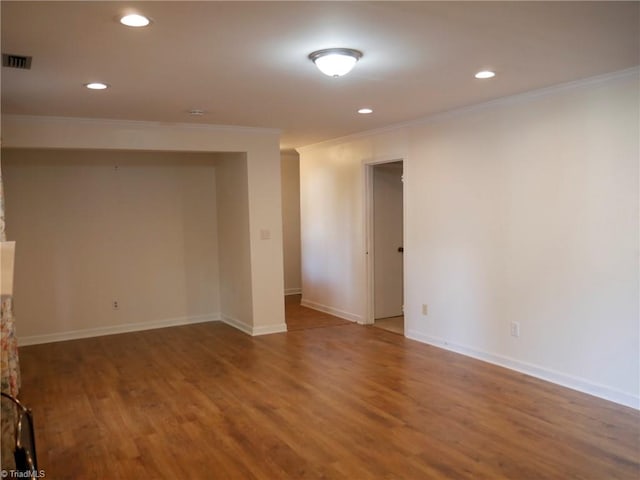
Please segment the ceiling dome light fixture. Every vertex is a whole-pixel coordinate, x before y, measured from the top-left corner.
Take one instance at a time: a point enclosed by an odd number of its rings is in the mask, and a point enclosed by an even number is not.
[[[474,75],[476,79],[487,79],[495,77],[495,72],[487,70],[483,70],[478,72]]]
[[[136,14],[129,14],[120,18],[120,23],[126,26],[133,27],[144,27],[150,25],[150,19],[142,15]]]
[[[312,52],[309,57],[316,65],[320,71],[326,75],[336,78],[344,75],[350,72],[357,62],[363,55],[361,51],[347,48],[331,48]]]
[[[92,90],[102,90],[106,89],[110,86],[109,85],[101,82],[90,82],[92,83],[88,83],[84,84],[85,87]]]
[[[358,111],[359,114],[361,114],[365,115],[373,113],[373,109],[365,107],[366,108],[360,108]]]

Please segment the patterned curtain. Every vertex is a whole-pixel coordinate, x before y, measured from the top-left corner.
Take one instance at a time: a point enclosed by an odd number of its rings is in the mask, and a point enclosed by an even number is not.
[[[13,295],[2,295],[1,302],[1,366],[1,390],[17,397],[20,381],[17,342],[15,335],[15,326],[13,312]],[[1,165],[0,166],[0,241],[6,241],[4,210],[4,196]]]
[[[20,384],[18,353],[13,312],[13,295],[1,295],[0,315],[0,354],[1,358],[0,373],[0,383],[1,391],[17,397]],[[1,412],[2,470],[10,470],[15,468],[13,453],[16,412],[13,404],[3,399],[1,403]],[[0,163],[0,241],[6,242],[4,210],[4,196],[2,182],[2,172]]]
[[[0,164],[0,241],[6,241],[5,227],[4,212],[4,198],[3,187],[2,176],[1,161]]]

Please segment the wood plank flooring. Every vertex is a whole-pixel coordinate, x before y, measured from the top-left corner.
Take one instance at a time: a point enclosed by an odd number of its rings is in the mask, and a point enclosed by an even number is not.
[[[34,410],[40,466],[51,479],[307,479],[574,479],[638,479],[640,475],[640,412],[420,343],[379,329],[351,324],[303,330],[252,338],[224,324],[208,323],[20,348],[24,382],[21,397]]]
[[[300,305],[301,299],[301,295],[289,295],[285,297],[285,314],[288,331],[292,331],[312,328],[316,328],[329,326],[348,325],[352,324],[352,322],[339,318],[329,314],[305,307]]]
[[[373,326],[385,330],[392,332],[397,334],[404,335],[404,316],[399,316],[395,317],[391,317],[379,319],[376,319]]]

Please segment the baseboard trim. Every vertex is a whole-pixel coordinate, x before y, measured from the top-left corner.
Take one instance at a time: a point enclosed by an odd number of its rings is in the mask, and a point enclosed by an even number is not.
[[[257,336],[273,334],[278,333],[286,333],[288,330],[285,322],[281,324],[270,325],[253,327],[253,331],[252,335]]]
[[[250,336],[257,336],[270,334],[287,332],[287,328],[286,323],[271,325],[254,327],[240,320],[223,314],[221,317],[221,321],[232,327],[237,329]]]
[[[451,351],[499,366],[513,370],[565,387],[635,409],[640,411],[640,397],[613,389],[609,387],[593,383],[586,380],[505,356],[484,352],[467,346],[456,344],[440,338],[429,336],[413,330],[408,330],[406,334],[407,338],[431,345],[440,348]]]
[[[285,296],[294,295],[298,295],[302,293],[302,289],[300,288],[289,288],[284,290],[284,294]]]
[[[18,336],[18,346],[24,346],[58,342],[86,338],[148,330],[177,326],[215,321],[221,321],[220,313],[213,314],[179,317],[147,322],[141,322],[94,328],[39,335],[29,336],[22,337]]]
[[[328,306],[311,301],[302,298],[300,304],[302,306],[326,313],[343,319],[362,324],[364,321],[362,316],[348,312],[347,312]]]
[[[235,318],[222,314],[221,317],[221,321],[230,326],[239,330],[248,335],[252,335],[252,326],[245,323]]]

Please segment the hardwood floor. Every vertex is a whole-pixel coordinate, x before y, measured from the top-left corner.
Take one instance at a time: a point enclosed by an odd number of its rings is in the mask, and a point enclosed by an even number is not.
[[[332,479],[478,479],[638,479],[640,474],[640,412],[547,383],[530,377],[406,339],[380,329],[349,324],[252,338],[226,325],[216,322],[20,348],[24,383],[21,398],[34,410],[40,466],[51,479]]]
[[[352,322],[318,311],[300,305],[301,295],[289,295],[285,297],[285,314],[287,327],[288,331],[292,331],[313,328],[343,325],[350,325]]]
[[[404,316],[398,316],[396,317],[391,317],[379,319],[375,319],[374,326],[397,334],[404,335]]]

